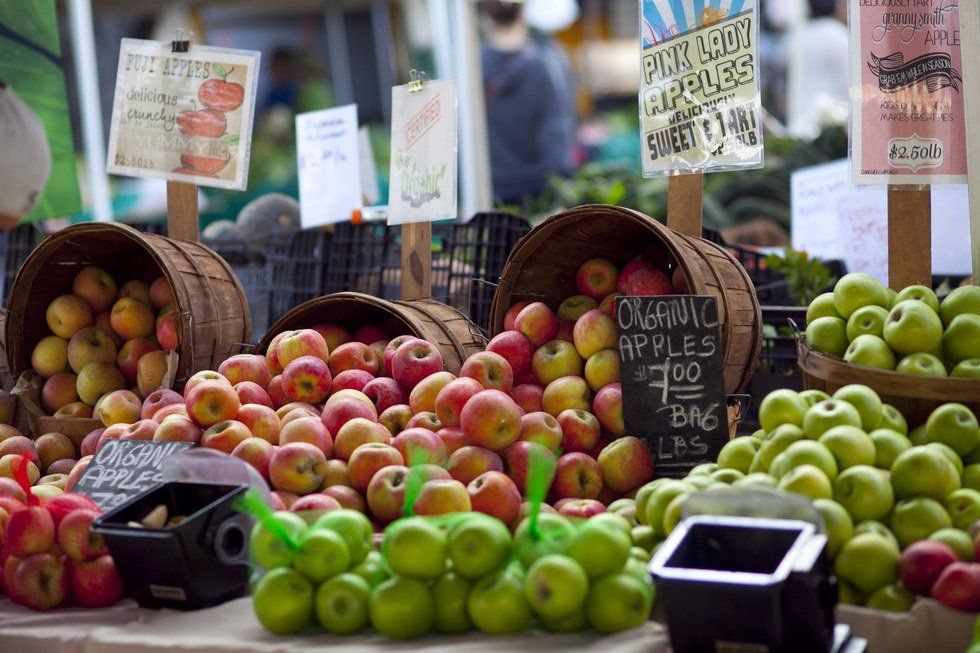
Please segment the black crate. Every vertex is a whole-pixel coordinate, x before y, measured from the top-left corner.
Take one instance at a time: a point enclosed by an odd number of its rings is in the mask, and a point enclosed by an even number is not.
[[[2,257],[2,278],[1,276],[3,304],[7,306],[15,276],[31,251],[43,240],[44,234],[35,224],[23,224],[6,233],[0,234],[0,257]]]
[[[796,341],[791,329],[790,320],[801,330],[805,325],[806,308],[791,306],[770,306],[762,305],[763,338],[755,371],[745,392],[753,397],[748,413],[744,415],[740,424],[740,431],[753,431],[759,428],[758,407],[764,397],[776,389],[785,388],[804,391],[803,375],[797,363]]]

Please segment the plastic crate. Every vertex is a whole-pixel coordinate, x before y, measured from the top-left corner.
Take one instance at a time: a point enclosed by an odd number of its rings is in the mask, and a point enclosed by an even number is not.
[[[804,390],[803,375],[797,364],[796,340],[790,329],[791,319],[801,330],[805,325],[806,308],[791,306],[770,306],[762,305],[762,314],[764,331],[762,344],[756,365],[756,369],[745,392],[753,397],[749,410],[740,423],[740,430],[750,432],[759,428],[758,407],[764,397],[776,389],[785,388],[800,391]]]
[[[0,257],[2,257],[2,277],[0,281],[2,288],[3,305],[7,304],[15,276],[31,251],[44,239],[44,233],[33,224],[23,224],[6,233],[0,234]]]

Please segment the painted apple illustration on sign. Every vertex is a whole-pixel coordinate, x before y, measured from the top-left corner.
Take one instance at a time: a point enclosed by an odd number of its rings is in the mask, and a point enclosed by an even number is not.
[[[209,108],[201,110],[186,110],[177,115],[176,121],[182,134],[192,136],[211,138],[221,137],[226,131],[227,123],[224,113],[215,109]]]
[[[227,112],[235,110],[244,102],[244,88],[241,84],[226,82],[227,78],[235,68],[226,71],[220,64],[215,64],[212,69],[221,79],[210,79],[202,84],[199,89],[198,96],[203,106],[222,112]]]
[[[189,168],[198,172],[214,174],[222,170],[227,164],[230,159],[230,153],[223,157],[211,156],[205,156],[189,154],[181,154],[180,158],[181,164],[184,168]]]

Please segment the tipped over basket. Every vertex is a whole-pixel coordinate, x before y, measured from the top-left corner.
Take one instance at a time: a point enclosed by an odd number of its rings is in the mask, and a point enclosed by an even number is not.
[[[384,328],[391,337],[408,334],[424,339],[436,345],[443,357],[445,369],[456,375],[464,362],[471,354],[484,350],[486,340],[478,328],[456,309],[433,300],[390,301],[359,293],[341,292],[313,299],[298,306],[280,318],[258,344],[257,353],[264,353],[275,336],[284,331],[312,327],[325,323],[337,324],[352,331],[367,324]]]

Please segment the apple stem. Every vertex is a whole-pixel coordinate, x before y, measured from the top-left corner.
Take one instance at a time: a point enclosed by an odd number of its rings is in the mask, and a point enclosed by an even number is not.
[[[231,68],[230,68],[222,78],[222,81],[227,81],[228,76],[230,76],[232,72],[233,72],[235,68],[233,67]]]

